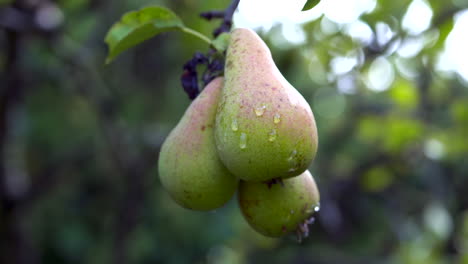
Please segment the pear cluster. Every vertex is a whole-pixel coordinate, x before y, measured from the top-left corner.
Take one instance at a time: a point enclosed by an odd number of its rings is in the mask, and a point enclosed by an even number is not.
[[[313,177],[307,169],[316,155],[318,140],[315,120],[309,104],[302,96],[282,75],[274,63],[270,51],[266,45],[254,31],[247,29],[235,29],[231,33],[226,59],[224,78],[219,77],[210,82],[188,108],[179,123],[169,135],[162,146],[159,158],[159,176],[163,186],[177,203],[185,208],[204,211],[216,209],[224,205],[237,191],[239,206],[245,219],[253,229],[266,236],[278,237],[296,230],[300,238],[308,234],[307,224],[311,222],[312,216],[319,208],[319,192]]]

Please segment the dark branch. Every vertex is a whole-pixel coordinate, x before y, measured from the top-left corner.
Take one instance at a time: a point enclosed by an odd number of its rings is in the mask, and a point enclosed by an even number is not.
[[[198,83],[198,76],[197,72],[196,67],[201,64],[208,65],[208,57],[203,54],[197,51],[192,58],[192,59],[185,63],[183,67],[184,71],[181,77],[181,82],[184,89],[187,94],[191,100],[195,99],[198,95],[200,91]]]
[[[216,53],[212,48],[206,55],[199,52],[196,52],[190,60],[184,64],[183,69],[184,70],[181,76],[181,83],[185,92],[187,93],[188,97],[192,100],[196,98],[200,92],[199,83],[199,79],[197,69],[197,65],[205,65],[206,69],[202,75],[203,84],[206,85],[219,75],[221,75],[224,69],[224,59],[214,57]],[[213,35],[216,37],[224,32],[229,32],[232,25],[233,15],[240,1],[241,0],[233,0],[229,6],[223,11],[210,11],[201,13],[200,16],[208,20],[217,19],[224,19],[221,25],[213,31]]]
[[[208,20],[211,20],[215,18],[224,18],[225,15],[225,11],[207,11],[209,12],[204,12],[200,14],[201,17]]]
[[[234,13],[237,8],[239,4],[240,0],[233,0],[229,6],[223,11],[210,11],[200,14],[200,16],[208,20],[217,19],[223,19],[223,21],[221,25],[213,31],[214,38],[215,37],[216,37],[222,33],[230,31],[232,26],[233,18]]]

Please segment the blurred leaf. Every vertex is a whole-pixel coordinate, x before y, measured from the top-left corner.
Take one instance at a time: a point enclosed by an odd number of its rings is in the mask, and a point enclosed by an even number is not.
[[[364,174],[361,179],[361,184],[364,188],[365,189],[369,191],[377,192],[382,190],[389,186],[393,181],[393,175],[385,168],[381,167],[377,167],[371,169]]]
[[[0,0],[0,6],[11,4],[13,1],[14,0]]]
[[[155,251],[158,247],[157,241],[153,240],[153,235],[143,228],[140,227],[135,230],[130,239],[129,244],[129,254],[131,259],[133,263],[142,263],[145,257],[151,256],[151,253]]]
[[[433,249],[428,240],[421,236],[419,236],[418,239],[414,239],[410,241],[402,243],[400,247],[397,252],[397,259],[395,263],[410,264],[436,264],[443,263],[441,260],[439,255]]]
[[[381,127],[381,122],[378,117],[370,116],[363,116],[359,122],[358,128],[358,132],[359,138],[363,141],[367,143],[371,143],[372,144],[379,140],[381,135],[380,131]]]
[[[468,142],[466,139],[466,132],[463,127],[458,127],[455,129],[453,128],[440,131],[436,136],[439,141],[442,142],[445,147],[445,151],[447,155],[452,158],[458,158],[468,153]]]
[[[82,222],[73,222],[69,221],[66,225],[62,226],[55,235],[57,238],[57,248],[60,248],[64,255],[65,259],[75,259],[83,256],[83,252],[89,247],[91,238],[88,232]]]
[[[321,0],[307,0],[302,10],[302,11],[306,11],[311,9],[317,5],[320,1]]]
[[[99,22],[98,21],[99,18],[92,14],[86,13],[75,19],[71,19],[70,23],[73,23],[76,27],[72,30],[68,32],[68,36],[72,39],[78,42],[82,42],[86,41],[87,38],[89,38],[89,32],[92,32]]]
[[[59,6],[61,6],[64,10],[73,11],[75,12],[79,9],[84,8],[89,4],[89,0],[60,0],[59,2]],[[1,1],[3,0],[0,0]]]
[[[407,0],[402,1],[378,1],[377,5],[373,12],[363,14],[360,18],[370,26],[375,29],[376,23],[380,22],[384,22],[390,25],[391,28],[394,29],[396,25],[393,24],[399,23],[401,19],[407,10],[408,6],[412,1]]]
[[[462,214],[460,218],[460,229],[461,229],[459,233],[458,234],[458,241],[460,245],[463,250],[461,250],[467,252],[466,256],[468,262],[468,210],[465,210]]]
[[[424,128],[421,123],[417,120],[407,119],[395,117],[390,117],[387,121],[385,132],[383,136],[385,148],[390,152],[398,152],[409,146],[409,144],[413,143],[421,138]]]
[[[132,11],[124,14],[120,21],[114,24],[108,32],[105,38],[105,42],[109,45],[109,51],[106,63],[110,62],[118,55],[124,51],[160,33],[173,30],[182,30],[184,27],[182,20],[170,10],[166,8],[157,6],[150,6],[137,11]]]
[[[428,49],[431,52],[437,52],[441,51],[445,44],[445,41],[452,30],[454,25],[454,21],[452,17],[451,19],[448,19],[438,27],[439,35],[439,36],[436,42],[433,46]]]
[[[424,128],[420,121],[402,117],[400,116],[390,116],[385,119],[378,117],[371,116],[362,118],[360,121],[358,130],[360,139],[368,144],[376,144],[380,145],[389,152],[393,153],[398,152],[409,146],[409,144],[421,139]]]
[[[447,7],[447,5],[450,5],[450,2],[446,2],[438,0],[430,0],[428,1],[427,1],[434,13],[442,11],[442,9]]]
[[[460,256],[460,264],[468,264],[468,252],[462,252]]]
[[[14,1],[12,0],[0,0],[0,7],[10,4]]]
[[[356,51],[356,44],[351,37],[347,36],[340,35],[336,35],[328,40],[327,44],[328,44],[327,48],[328,54],[332,55],[333,56],[351,56],[355,55]]]
[[[415,88],[413,83],[402,78],[400,78],[395,81],[393,86],[390,90],[390,96],[397,105],[402,107],[405,108],[410,108],[416,105],[418,101],[418,94],[416,89]]]
[[[452,104],[451,109],[452,115],[457,123],[457,125],[464,125],[462,124],[468,125],[468,101],[466,100],[460,100],[456,101]]]

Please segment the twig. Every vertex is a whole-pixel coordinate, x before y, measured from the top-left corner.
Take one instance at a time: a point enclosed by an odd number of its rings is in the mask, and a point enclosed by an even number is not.
[[[190,60],[184,64],[183,69],[184,70],[181,76],[181,83],[183,88],[191,100],[195,99],[200,92],[199,83],[199,79],[197,69],[197,65],[205,65],[206,69],[202,76],[203,85],[207,85],[212,80],[221,74],[224,69],[224,60],[214,57],[216,52],[212,49],[206,54],[196,52]],[[208,20],[217,19],[222,19],[223,21],[221,25],[213,31],[213,36],[216,37],[224,32],[229,32],[232,26],[233,15],[238,6],[240,0],[233,0],[229,6],[223,11],[210,11],[201,13],[200,16]]]
[[[443,11],[437,16],[432,19],[432,23],[430,27],[422,32],[416,36],[410,35],[406,32],[401,31],[396,33],[393,37],[386,42],[387,43],[381,44],[377,43],[376,36],[372,41],[364,50],[366,60],[370,61],[375,58],[389,51],[394,45],[398,45],[399,42],[403,42],[406,40],[410,40],[416,38],[425,34],[433,30],[438,28],[450,19],[452,19],[455,14],[461,10],[460,8],[450,8]]]
[[[213,31],[214,38],[215,37],[216,37],[222,33],[230,31],[232,26],[233,18],[234,13],[237,8],[239,4],[240,0],[233,0],[226,10],[222,11],[211,11],[205,12],[200,14],[200,16],[208,20],[217,19],[223,19],[223,21],[221,25]]]
[[[200,14],[201,17],[207,19],[207,20],[211,20],[215,18],[224,18],[225,14],[225,11],[207,11],[209,12],[204,12]]]
[[[183,67],[184,71],[181,77],[181,81],[183,88],[188,95],[191,100],[195,99],[198,95],[200,91],[198,84],[198,76],[197,72],[196,67],[201,64],[208,64],[208,58],[203,54],[197,51],[192,58],[192,59],[185,63]]]

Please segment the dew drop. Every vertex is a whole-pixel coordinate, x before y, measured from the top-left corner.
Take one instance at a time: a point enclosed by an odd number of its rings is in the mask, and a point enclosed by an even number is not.
[[[274,117],[273,121],[274,119],[274,124],[278,124],[281,120],[281,118],[280,114],[276,113],[274,116]]]
[[[288,159],[288,161],[293,161],[295,158],[297,154],[297,150],[294,149],[291,153]]]
[[[239,146],[241,149],[245,149],[247,146],[247,134],[245,133],[241,133],[240,137]]]
[[[275,140],[277,136],[276,130],[274,129],[269,133],[269,138],[267,139],[271,142],[275,141]]]
[[[289,168],[288,172],[293,172],[297,170],[298,164],[296,157],[297,153],[297,150],[294,149],[291,153],[287,160],[290,166],[290,170]]]
[[[260,106],[255,108],[254,110],[256,115],[260,117],[261,116],[264,114],[266,107],[266,106],[267,105],[263,104]]]
[[[238,125],[237,120],[234,119],[231,124],[231,129],[234,131],[238,131]]]
[[[314,211],[316,212],[320,211],[320,203],[319,203],[314,207]]]

